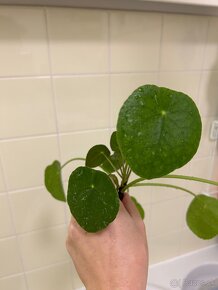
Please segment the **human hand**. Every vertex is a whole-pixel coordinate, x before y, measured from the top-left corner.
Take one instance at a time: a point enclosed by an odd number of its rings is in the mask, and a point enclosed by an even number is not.
[[[70,222],[66,244],[69,253],[74,263],[78,273],[87,290],[145,290],[146,286],[148,265],[148,252],[146,234],[144,224],[133,202],[128,194],[125,194],[120,206],[119,212],[115,220],[105,229],[96,233],[88,233],[80,227],[74,218]]]

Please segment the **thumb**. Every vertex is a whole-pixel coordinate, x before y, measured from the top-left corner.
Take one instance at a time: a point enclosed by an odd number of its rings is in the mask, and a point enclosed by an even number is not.
[[[137,208],[136,207],[134,203],[128,193],[125,193],[123,198],[122,202],[127,211],[132,218],[138,221],[139,219],[141,222],[141,218]]]

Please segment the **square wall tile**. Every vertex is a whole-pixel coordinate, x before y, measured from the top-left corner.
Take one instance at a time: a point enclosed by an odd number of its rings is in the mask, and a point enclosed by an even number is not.
[[[173,231],[179,230],[181,228],[183,216],[182,206],[181,206],[183,198],[184,197],[180,197],[168,200],[167,200],[152,204],[151,209],[150,225],[150,229],[151,237],[160,236],[160,235],[164,235]]]
[[[149,264],[152,264],[160,262],[173,257],[178,256],[179,250],[179,243],[181,234],[180,230],[175,232],[169,233],[166,235],[159,236],[155,238],[152,238],[148,240],[149,254]]]
[[[15,141],[2,142],[0,145],[2,154],[2,161],[9,190],[19,189],[24,188],[38,186],[44,184],[44,168],[56,159],[59,159],[58,152],[57,137],[43,137],[39,138],[34,138]]]
[[[26,286],[25,282],[24,277],[23,275],[17,275],[19,276],[14,276],[6,278],[4,278],[0,279],[0,289],[5,290],[26,290]]]
[[[163,32],[161,54],[161,70],[188,70],[201,69],[203,58],[204,47],[206,42],[208,19],[207,17],[199,16],[188,15],[170,14],[165,14],[164,17]]]
[[[109,126],[109,78],[106,76],[79,77],[57,78],[55,80],[55,86],[57,105],[58,119],[59,131],[64,132],[86,130],[90,129],[105,128]]]
[[[203,72],[202,74],[202,78],[200,87],[199,98],[199,104],[200,112],[202,117],[217,117],[218,115],[218,96],[217,91],[218,93],[218,72]]]
[[[112,126],[116,126],[117,119],[118,117],[119,111],[124,102],[132,93],[132,92],[140,86],[147,84],[157,84],[157,73],[143,73],[138,74],[121,74],[111,75],[111,114]]]
[[[68,259],[68,255],[65,246],[66,234],[67,234],[66,230],[66,226],[60,226],[58,227],[52,228],[35,232],[33,232],[20,236],[19,237],[19,241],[25,270],[30,270],[41,267],[60,262],[64,261]]]
[[[19,7],[13,6],[12,7],[6,6],[0,6],[0,40],[1,38],[0,49],[1,53],[0,58],[1,67],[0,68],[0,76],[32,75],[49,74],[48,56],[46,36],[46,30],[44,13],[42,8]]]
[[[149,13],[143,12],[115,11],[110,13],[110,33],[111,65],[111,70],[114,72],[119,72],[126,71],[130,72],[147,71],[153,71],[158,69],[159,61],[159,55],[161,32],[161,14]]]
[[[190,175],[193,176],[208,179],[212,178],[211,177],[213,162],[213,157],[209,157],[205,158],[193,159],[190,163]],[[190,190],[194,191],[193,192],[198,194],[207,192],[209,187],[209,185],[207,184],[194,181],[190,181]]]
[[[66,290],[72,290],[72,285],[70,269],[69,263],[63,263],[58,265],[57,265],[35,271],[32,271],[27,274],[27,278],[28,288],[30,290],[61,290],[59,289]]]
[[[109,130],[101,130],[97,131],[93,131],[81,133],[68,134],[60,136],[60,142],[62,159],[62,163],[64,163],[68,160],[75,157],[81,157],[85,158],[87,154],[89,149],[93,146],[99,144],[103,144],[107,146],[109,145],[110,137]],[[80,161],[76,162],[73,162],[65,167],[62,172],[63,174],[63,178],[65,181],[68,180],[70,175],[72,171],[76,169],[76,167],[84,165],[84,161]]]
[[[209,240],[205,240],[201,239],[194,234],[188,227],[186,227],[181,231],[180,246],[180,250],[179,255],[184,254],[188,252],[192,251],[209,246],[210,245],[214,244],[214,239]]]
[[[195,156],[195,158],[198,158],[209,157],[213,155],[215,150],[216,145],[216,141],[210,139],[210,132],[212,123],[214,119],[209,117],[207,118],[202,118],[202,134],[201,139],[198,150]]]
[[[12,235],[13,233],[14,235],[14,230],[12,221],[10,209],[9,205],[8,196],[5,194],[1,195],[0,196],[0,211],[1,215],[0,224],[0,238]]]
[[[53,133],[56,131],[55,122],[55,118],[50,83],[50,79],[31,79],[16,79],[0,80],[0,104],[1,102],[0,111],[0,138],[10,138],[31,135]]]
[[[1,256],[0,263],[0,277],[14,274],[19,273],[23,271],[19,255],[19,253],[16,238],[12,237],[14,238],[9,238],[2,240],[0,240],[0,258]]]
[[[70,268],[71,278],[73,282],[73,290],[77,290],[82,288],[83,286],[84,288],[84,285],[81,280],[79,276],[73,263],[70,263]]]
[[[200,72],[190,72],[186,71],[188,72],[160,72],[159,77],[159,85],[163,87],[165,87],[178,91],[182,92],[190,96],[197,105],[198,99],[198,89],[200,81]]]
[[[47,8],[48,22],[50,45],[50,49],[52,61],[52,70],[54,74],[71,73],[89,73],[104,72],[108,71],[108,15],[106,11],[96,10],[91,10],[68,8]]]
[[[218,17],[211,17],[209,21],[209,26],[208,37],[206,47],[204,63],[204,69],[213,70],[218,69],[218,33],[217,35],[218,27]]]
[[[64,202],[56,201],[47,190],[43,188],[44,189],[39,189],[27,190],[10,194],[10,198],[13,212],[14,216],[15,224],[17,233],[22,233],[34,230],[65,223],[65,219]]]

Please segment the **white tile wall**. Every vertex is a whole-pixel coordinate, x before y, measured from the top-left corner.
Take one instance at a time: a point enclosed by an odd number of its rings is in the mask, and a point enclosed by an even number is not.
[[[115,126],[119,109],[123,102],[134,89],[148,82],[188,93],[197,103],[203,118],[203,133],[199,151],[190,163],[174,173],[196,175],[217,179],[218,150],[217,144],[208,138],[212,120],[218,117],[218,34],[218,17],[138,12],[32,7],[0,6],[0,198],[0,289],[9,290],[74,290],[82,285],[65,249],[66,226],[71,215],[64,203],[53,200],[43,187],[43,175],[45,166],[55,159],[59,159],[62,163],[75,156],[84,157],[91,146],[95,144],[109,144],[109,136]],[[205,246],[214,241],[203,242],[192,235],[185,225],[185,213],[191,198],[182,192],[163,188],[153,187],[139,188],[135,187],[132,192],[144,206],[150,251],[150,264]],[[217,188],[191,182],[162,179],[161,182],[185,186],[194,191],[218,192]],[[69,173],[82,162],[76,162],[64,169],[63,174],[66,188]]]

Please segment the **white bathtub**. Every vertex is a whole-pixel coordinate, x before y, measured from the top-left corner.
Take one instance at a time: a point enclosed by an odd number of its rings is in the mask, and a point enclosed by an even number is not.
[[[147,290],[213,290],[218,290],[218,245],[213,245],[196,251],[156,264],[149,267],[149,272]],[[85,288],[80,288],[76,290],[85,290]]]

